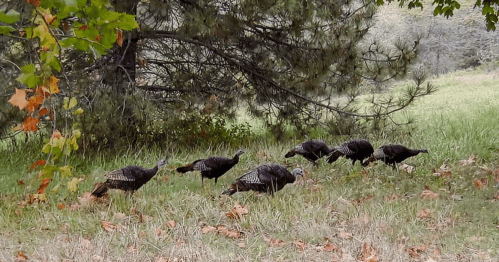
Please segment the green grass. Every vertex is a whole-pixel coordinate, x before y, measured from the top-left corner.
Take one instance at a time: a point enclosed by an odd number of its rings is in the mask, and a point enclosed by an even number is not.
[[[32,259],[47,261],[117,261],[155,261],[160,257],[190,261],[328,261],[336,258],[340,261],[354,261],[361,253],[362,244],[366,242],[373,246],[382,261],[426,261],[430,256],[437,261],[456,261],[459,256],[466,261],[492,261],[499,256],[499,202],[492,197],[496,192],[493,172],[499,165],[499,142],[497,138],[499,102],[499,90],[494,86],[495,76],[477,71],[452,73],[433,80],[440,90],[420,100],[407,111],[396,116],[399,120],[411,116],[416,118],[415,129],[403,136],[371,141],[375,147],[390,142],[397,142],[413,147],[428,148],[429,152],[407,160],[408,164],[417,167],[415,172],[396,171],[382,164],[370,167],[364,175],[359,165],[352,167],[349,161],[342,158],[331,166],[320,159],[320,166],[314,167],[301,157],[286,159],[282,155],[299,141],[286,141],[279,143],[263,139],[248,147],[240,162],[214,185],[213,180],[206,180],[202,186],[199,173],[178,174],[175,168],[193,160],[211,155],[233,155],[237,149],[220,146],[195,150],[176,149],[172,152],[146,148],[86,156],[71,157],[68,162],[75,167],[74,176],[83,178],[77,193],[66,192],[64,185],[69,178],[56,178],[47,189],[49,193],[47,203],[19,206],[25,196],[35,191],[39,183],[36,173],[28,171],[30,164],[41,157],[35,144],[15,152],[4,150],[0,159],[1,170],[0,179],[0,261],[13,261],[20,250]],[[273,197],[251,193],[237,193],[230,198],[220,197],[220,193],[236,178],[251,168],[269,162],[305,166],[308,178],[287,186]],[[71,211],[70,206],[80,201],[85,192],[91,191],[94,183],[102,180],[106,171],[132,164],[150,167],[164,155],[169,155],[169,164],[159,171],[158,175],[130,198],[117,191],[110,192],[110,197],[102,203],[92,203]],[[237,240],[211,232],[202,234],[203,225],[221,225],[245,233]],[[237,221],[224,216],[236,203],[248,206],[250,212]],[[446,163],[453,172],[450,178],[434,177],[432,170]],[[418,258],[410,258],[405,249],[421,245],[427,246]],[[320,251],[326,239],[343,250],[334,252]],[[426,187],[439,194],[438,199],[422,199],[420,195]],[[101,226],[101,221],[108,221],[120,227],[116,232],[106,232]],[[476,164],[464,166],[457,161],[468,158],[472,153],[478,157]],[[480,190],[475,187],[474,181],[486,178],[489,184]],[[283,246],[271,246],[267,240],[273,238],[284,240]],[[297,240],[305,241],[306,249],[300,252],[293,243]],[[428,208],[431,216],[425,218],[418,217],[419,211]],[[175,228],[168,228],[167,223],[172,220],[178,224]],[[58,193],[51,192],[57,183],[61,183]],[[56,206],[61,203],[66,205],[60,211]],[[328,142],[340,139],[324,137]],[[463,200],[452,200],[459,195]],[[25,185],[17,184],[21,178]]]

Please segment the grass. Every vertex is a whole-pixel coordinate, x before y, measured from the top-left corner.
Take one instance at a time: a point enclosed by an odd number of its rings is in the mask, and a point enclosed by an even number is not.
[[[247,261],[356,261],[362,254],[362,243],[367,243],[375,249],[381,261],[426,261],[430,257],[437,261],[494,261],[499,255],[499,201],[493,197],[496,191],[494,172],[499,166],[499,142],[496,137],[499,126],[496,116],[499,109],[499,91],[494,87],[495,75],[472,70],[446,75],[432,81],[440,88],[436,93],[420,100],[407,111],[396,116],[400,119],[411,116],[416,117],[415,129],[405,136],[371,141],[375,147],[390,142],[397,142],[420,148],[427,147],[430,152],[405,161],[416,168],[415,172],[396,171],[382,164],[370,167],[364,172],[358,164],[352,167],[349,161],[342,158],[331,166],[320,159],[320,166],[314,167],[301,157],[286,159],[282,155],[299,141],[270,142],[265,140],[255,142],[241,157],[241,162],[215,183],[207,179],[202,186],[199,173],[178,174],[175,168],[193,160],[211,155],[233,155],[237,149],[222,146],[189,151],[178,149],[169,155],[169,164],[159,171],[158,175],[130,198],[114,190],[103,203],[84,203],[84,192],[90,192],[94,183],[102,180],[106,171],[132,164],[150,167],[167,153],[160,150],[146,148],[131,150],[111,156],[107,153],[69,158],[76,177],[83,178],[76,193],[66,192],[64,184],[69,178],[56,178],[47,189],[49,193],[47,203],[19,206],[26,195],[35,191],[39,184],[36,174],[28,171],[29,165],[39,157],[36,145],[14,152],[5,149],[0,160],[2,168],[0,178],[0,261],[14,261],[19,251],[36,261],[162,261]],[[306,178],[284,188],[273,197],[249,193],[237,193],[230,198],[220,197],[220,193],[236,178],[251,168],[267,162],[304,166],[308,173]],[[231,230],[243,232],[242,238],[234,239],[212,232],[202,233],[204,225],[224,225]],[[237,221],[225,215],[236,203],[248,206],[250,212]],[[452,177],[436,177],[432,172],[443,164],[447,164],[452,172]],[[440,195],[434,199],[424,199],[420,196],[425,187]],[[119,227],[115,232],[104,231],[100,221],[108,221]],[[464,166],[458,162],[472,154],[477,156],[476,163]],[[327,243],[337,246],[338,250],[330,252],[322,250]],[[474,184],[477,179],[487,180],[487,185],[479,188]],[[269,243],[271,239],[283,240],[283,245]],[[52,192],[58,182],[62,184],[57,194]],[[423,209],[429,209],[429,216],[420,216]],[[81,202],[82,206],[73,210],[70,206]],[[168,221],[176,221],[176,226],[170,229]],[[305,245],[302,251],[299,246],[296,241],[303,241]],[[419,251],[412,253],[414,257],[409,256],[411,248]],[[338,138],[325,138],[327,142]],[[24,181],[23,185],[18,184],[19,179]],[[66,205],[59,210],[58,204]]]

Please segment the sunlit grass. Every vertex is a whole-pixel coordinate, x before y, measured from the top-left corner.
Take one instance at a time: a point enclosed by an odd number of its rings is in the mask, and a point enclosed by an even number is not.
[[[499,109],[499,91],[494,85],[494,75],[477,72],[458,72],[432,80],[440,88],[437,92],[420,100],[396,118],[416,117],[415,130],[392,141],[386,138],[371,141],[375,147],[386,143],[395,142],[418,148],[428,148],[429,152],[404,161],[417,169],[412,173],[394,170],[381,163],[363,170],[358,164],[352,167],[351,162],[341,158],[331,166],[321,159],[317,168],[299,156],[285,159],[284,154],[299,141],[274,141],[262,137],[246,149],[239,163],[215,184],[213,180],[205,180],[203,186],[198,172],[178,174],[175,167],[212,155],[232,156],[237,149],[219,145],[195,150],[178,148],[167,152],[157,149],[141,148],[70,157],[67,162],[74,167],[74,176],[84,179],[75,194],[64,189],[68,178],[55,178],[47,189],[48,203],[19,206],[27,194],[34,193],[39,184],[36,171],[29,172],[30,164],[43,156],[35,150],[36,144],[16,151],[4,150],[0,159],[0,255],[0,261],[13,261],[19,250],[35,260],[60,261],[66,259],[76,261],[102,260],[155,261],[160,257],[183,259],[187,261],[329,261],[336,254],[344,261],[353,260],[360,254],[362,243],[367,242],[376,249],[382,261],[407,261],[411,259],[404,248],[425,244],[426,248],[419,259],[425,261],[429,256],[438,261],[456,261],[458,254],[471,261],[485,261],[499,256],[499,203],[493,196],[496,192],[494,172],[499,166],[499,142],[496,134],[499,127],[496,113]],[[250,169],[268,162],[303,166],[308,173],[306,178],[286,187],[272,197],[250,193],[237,193],[230,198],[220,197],[220,193],[235,179]],[[158,159],[169,156],[169,163],[147,184],[130,198],[118,191],[111,191],[107,201],[71,209],[96,182],[103,181],[104,172],[128,165],[153,166]],[[245,234],[236,240],[211,232],[205,234],[201,232],[204,225],[216,226],[221,224]],[[249,213],[237,221],[225,215],[236,203],[249,206]],[[325,245],[326,239],[344,250],[336,252],[315,251],[314,247]],[[445,163],[452,171],[451,178],[437,177],[432,173]],[[439,194],[437,199],[422,199],[420,195],[425,187]],[[121,227],[115,232],[107,232],[101,226],[101,221],[108,221]],[[476,164],[464,166],[457,161],[468,158],[472,153],[478,157]],[[305,241],[307,249],[300,251],[292,243],[297,240]],[[475,179],[487,179],[488,184],[480,189],[475,186]],[[283,240],[283,246],[271,246],[267,241],[272,238]],[[421,218],[417,215],[426,207],[430,212],[429,218]],[[322,137],[328,142],[342,140],[335,137]],[[168,228],[168,221],[176,221],[176,227]],[[62,185],[57,193],[51,192],[58,183]],[[58,204],[65,205],[60,211]]]

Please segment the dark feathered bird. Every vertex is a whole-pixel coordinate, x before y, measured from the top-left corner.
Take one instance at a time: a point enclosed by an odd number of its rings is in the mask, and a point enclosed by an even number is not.
[[[396,169],[396,163],[399,163],[406,159],[417,155],[420,153],[428,153],[427,149],[410,149],[402,145],[394,144],[384,145],[375,150],[372,156],[366,161],[366,165],[373,161],[380,160]]]
[[[287,153],[285,154],[285,158],[289,158],[294,156],[297,154],[302,156],[316,165],[316,160],[331,153],[332,149],[328,147],[324,141],[317,139],[306,141],[297,145]]]
[[[223,192],[222,194],[231,195],[237,192],[246,191],[253,191],[264,192],[268,194],[272,194],[282,189],[286,184],[295,182],[297,176],[303,175],[303,171],[301,168],[297,168],[290,172],[284,166],[272,163],[259,166],[243,175],[231,184],[230,188]]]
[[[336,161],[340,156],[344,156],[348,159],[352,159],[352,165],[354,165],[356,161],[360,161],[361,165],[365,166],[366,165],[363,161],[364,159],[369,157],[373,154],[374,150],[372,145],[366,140],[354,140],[346,142],[341,145],[333,147],[331,154],[328,156],[327,161],[328,163],[332,163]]]
[[[216,156],[204,159],[199,159],[190,164],[177,168],[177,172],[184,173],[197,170],[201,171],[202,183],[204,180],[204,178],[212,179],[213,177],[215,180],[215,185],[219,177],[223,175],[235,165],[239,162],[239,156],[245,152],[242,150],[238,150],[233,158],[231,158]]]
[[[106,182],[102,183],[99,187],[92,192],[93,196],[100,197],[108,191],[108,189],[118,189],[133,193],[146,183],[157,173],[158,169],[167,164],[167,160],[159,160],[154,168],[148,169],[138,166],[129,166],[109,172],[104,176],[107,178]]]

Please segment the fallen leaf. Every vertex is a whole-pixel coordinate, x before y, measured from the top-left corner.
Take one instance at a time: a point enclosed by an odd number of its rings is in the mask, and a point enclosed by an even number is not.
[[[113,221],[122,221],[126,219],[124,218],[128,218],[127,217],[124,213],[118,212],[114,214],[112,218]]]
[[[152,219],[152,217],[147,215],[141,214],[139,216],[139,223],[147,223],[151,221]]]
[[[127,251],[127,252],[135,254],[139,253],[138,252],[138,247],[136,245],[132,244],[130,244],[129,246],[128,244]]]
[[[476,189],[482,189],[486,188],[486,187],[488,183],[488,182],[487,178],[483,178],[481,179],[475,179],[474,181],[474,185]]]
[[[28,257],[23,253],[25,252],[19,251],[18,250],[16,258],[16,262],[19,261],[27,261],[28,259]]]
[[[155,230],[156,235],[159,236],[160,236],[162,235],[166,232],[160,228],[162,227],[157,227]]]
[[[473,153],[472,155],[470,155],[468,159],[458,161],[461,165],[465,166],[473,164],[476,162],[477,158]]]
[[[431,213],[429,209],[427,208],[420,210],[418,214],[416,215],[421,219],[425,219],[429,218]]]
[[[106,221],[101,221],[101,226],[105,231],[109,232],[113,232],[117,230],[118,228],[118,227],[110,222]]]
[[[48,178],[44,179],[43,179],[41,184],[37,190],[37,194],[44,194],[46,188],[49,184],[50,183],[50,179]]]
[[[26,99],[26,91],[24,90],[15,88],[15,94],[7,101],[10,103],[14,106],[20,107],[18,108],[21,110],[22,110],[28,105],[28,101]]]
[[[460,195],[451,195],[450,198],[455,201],[461,201],[462,200],[462,196]]]
[[[202,229],[202,233],[205,234],[209,232],[215,232],[217,229],[215,227],[211,226],[204,226]]]
[[[411,248],[406,248],[405,252],[406,251],[412,258],[419,258],[421,253],[427,250],[425,245],[418,245],[420,246],[409,247]]]
[[[337,246],[331,243],[327,243],[323,248],[323,251],[326,252],[334,252],[339,250],[341,249]]]
[[[241,235],[239,231],[229,230],[226,226],[222,225],[217,225],[216,228],[218,233],[230,238],[236,239],[240,237]]]
[[[434,199],[438,198],[439,195],[436,193],[430,190],[426,189],[420,194],[421,198],[426,199]]]
[[[21,179],[20,179],[17,181],[18,185],[22,186],[20,185],[24,185],[24,181]]]
[[[374,196],[373,195],[369,195],[367,196],[353,200],[353,204],[354,203],[357,205],[361,205],[361,204],[366,202],[374,198]]]
[[[241,216],[248,213],[248,208],[246,205],[242,206],[237,203],[236,203],[232,209],[232,210],[228,212],[227,211],[225,215],[229,218],[236,219],[243,217]]]
[[[29,112],[33,112],[43,103],[44,99],[44,97],[39,95],[35,95],[31,97],[30,97],[26,106],[27,111]]]
[[[432,174],[438,177],[445,177],[450,178],[452,175],[452,173],[449,166],[445,164],[442,164],[437,170],[433,170]]]
[[[239,242],[237,245],[241,248],[247,247],[245,246],[247,245],[243,242]]]
[[[377,253],[373,247],[366,242],[364,242],[362,246],[361,253],[357,258],[357,260],[364,262],[375,262],[379,261],[379,258]]]
[[[404,163],[405,164],[400,165],[399,168],[405,171],[410,174],[411,173],[414,171],[415,171],[415,167]]]
[[[292,242],[296,249],[300,251],[303,251],[306,247],[306,243],[304,241],[300,240],[296,240]]]
[[[61,203],[60,202],[57,206],[58,210],[62,210],[65,206],[65,204]]]
[[[269,244],[271,247],[282,247],[284,245],[284,241],[280,239],[272,238],[268,239],[265,239]]]
[[[172,229],[176,227],[177,225],[177,223],[175,221],[171,220],[166,223],[166,227]]]
[[[338,233],[338,236],[343,239],[349,239],[353,237],[354,236],[350,233],[348,233],[346,232],[342,231]]]
[[[497,169],[493,172],[494,176],[494,180],[496,184],[499,183],[499,169]]]

